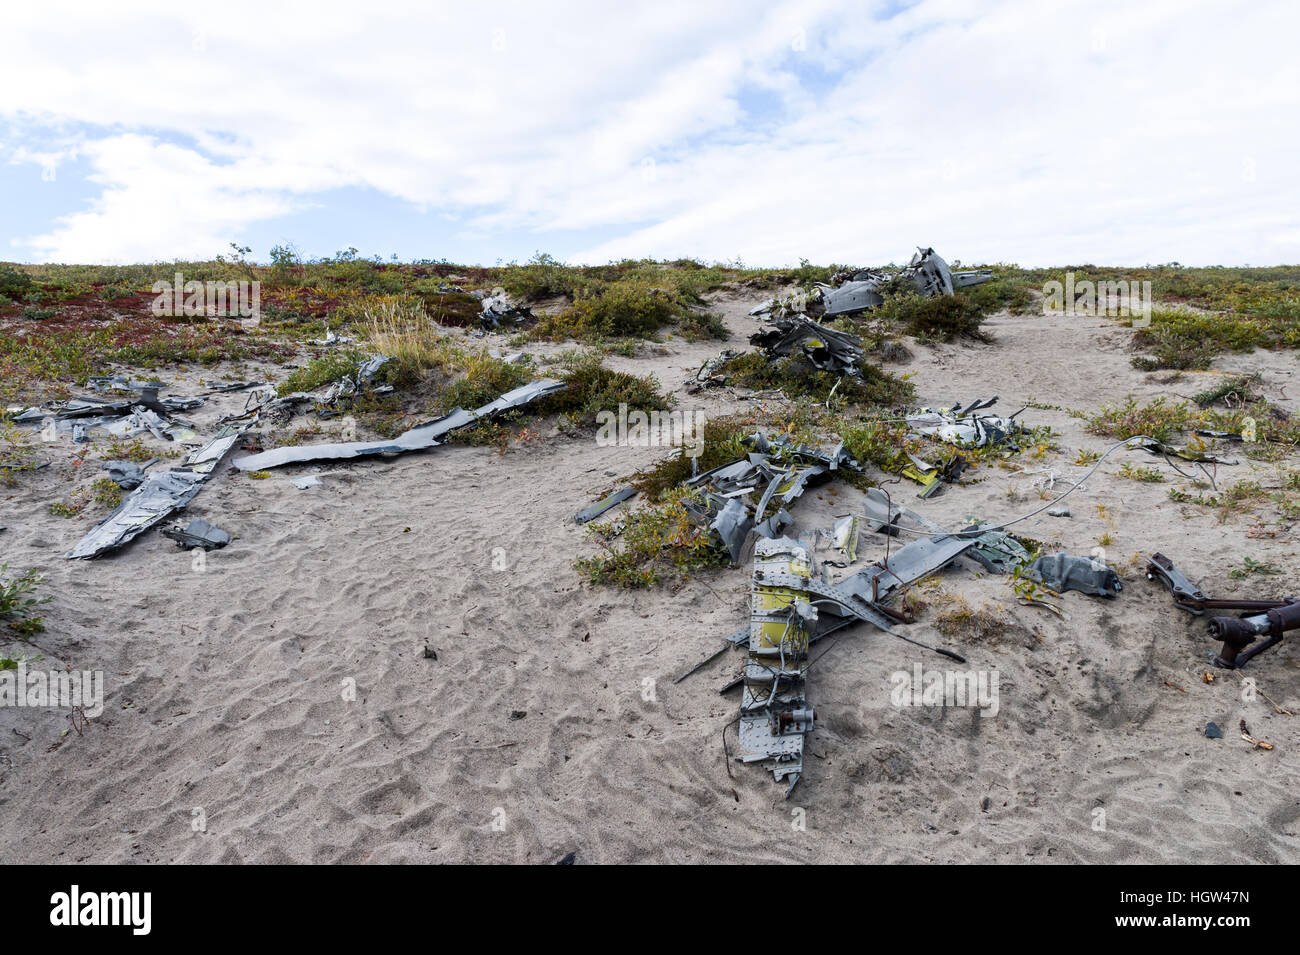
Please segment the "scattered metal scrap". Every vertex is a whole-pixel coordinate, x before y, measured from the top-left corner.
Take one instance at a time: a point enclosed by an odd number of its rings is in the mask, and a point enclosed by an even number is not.
[[[797,353],[819,370],[840,373],[857,373],[857,363],[863,354],[861,339],[857,336],[829,328],[799,314],[786,318],[778,318],[771,322],[776,327],[751,336],[750,342],[765,349],[769,358],[788,357]]]
[[[160,382],[133,382],[120,377],[90,379],[91,384],[100,389],[138,390],[138,394],[132,398],[113,401],[94,398],[76,398],[52,404],[48,408],[27,408],[13,418],[14,422],[29,427],[53,427],[56,432],[71,433],[76,443],[85,443],[91,429],[99,428],[119,437],[128,437],[148,432],[162,440],[188,440],[198,437],[191,423],[174,417],[177,412],[192,410],[204,404],[205,400],[202,396],[159,398]]]
[[[1009,416],[988,415],[976,413],[995,405],[998,396],[986,399],[978,399],[964,406],[937,409],[923,408],[909,414],[904,419],[914,434],[932,438],[960,449],[1005,446],[1009,450],[1017,450],[1016,438],[1024,429],[1015,419],[1024,409]],[[905,451],[905,460],[898,469],[899,473],[922,486],[920,497],[927,498],[939,491],[945,483],[954,483],[966,469],[968,462],[961,453],[950,453],[934,462]]]
[[[751,622],[749,628],[726,637],[723,649],[678,678],[679,682],[748,636],[748,658],[739,682],[743,689],[739,723],[739,761],[758,762],[770,769],[778,782],[788,779],[787,799],[801,776],[804,739],[815,725],[815,712],[804,696],[809,646],[816,640],[860,620],[888,634],[963,663],[962,655],[919,642],[892,629],[893,622],[911,619],[882,605],[889,596],[924,576],[935,572],[975,548],[977,540],[940,535],[912,542],[887,559],[834,585],[816,580],[813,562],[806,547],[786,537],[758,541],[755,546],[751,591]]]
[[[503,325],[516,325],[533,318],[531,308],[513,303],[503,288],[497,287],[490,293],[479,291],[470,293],[482,299],[480,322],[484,331],[496,330]]]
[[[64,556],[69,559],[94,558],[107,551],[118,548],[187,505],[199,492],[219,462],[231,449],[247,427],[231,425],[224,428],[209,442],[191,453],[180,466],[166,471],[150,473],[139,487],[132,491],[112,513],[83,537],[81,541]]]
[[[953,272],[947,263],[932,248],[918,249],[907,266],[896,270],[883,269],[841,270],[832,277],[832,284],[816,283],[808,291],[800,290],[784,298],[772,298],[750,311],[751,316],[775,319],[797,314],[806,314],[828,318],[853,314],[880,306],[885,301],[881,292],[900,278],[908,279],[920,295],[927,297],[938,295],[952,295],[956,289],[991,281],[994,276],[991,270],[970,270]]]
[[[100,468],[109,472],[109,478],[117,484],[119,488],[130,491],[140,486],[145,479],[144,471],[159,459],[154,458],[142,465],[129,461],[119,460],[105,461]]]
[[[162,530],[162,534],[176,541],[178,547],[185,549],[201,548],[206,551],[221,548],[229,544],[232,538],[229,533],[210,524],[201,518],[193,518],[187,526],[179,524]]]
[[[355,343],[355,339],[347,336],[342,336],[337,334],[327,326],[325,338],[320,339],[309,340],[309,344],[331,347]]]
[[[432,448],[442,443],[438,440],[448,433],[504,411],[524,405],[565,388],[565,383],[551,379],[542,379],[506,393],[491,403],[471,411],[457,408],[440,418],[409,430],[392,439],[366,442],[348,442],[284,447],[234,459],[233,466],[246,471],[269,469],[291,463],[354,458],[379,454],[393,454]]]
[[[853,273],[848,281],[836,288],[820,286],[825,317],[851,314],[876,307],[884,302],[879,290],[897,276],[909,277],[919,294],[928,297],[936,295],[952,295],[955,289],[982,283],[994,278],[990,270],[976,270],[953,272],[947,263],[932,248],[919,249],[906,267],[894,273],[878,270],[863,270]]]
[[[1122,584],[1116,572],[1102,561],[1089,556],[1081,556],[1058,553],[1039,557],[1028,567],[1027,575],[1057,593],[1074,590],[1085,594],[1113,598],[1122,590]]]
[[[394,392],[393,385],[384,384],[376,385],[373,381],[381,368],[391,360],[388,356],[378,355],[360,361],[356,371],[339,379],[327,389],[320,403],[328,409],[333,409],[341,402],[355,397],[365,392],[378,395]]]
[[[975,400],[968,405],[937,409],[922,408],[906,416],[906,422],[913,431],[959,447],[984,447],[992,445],[1006,445],[1011,450],[1018,449],[1013,440],[1023,428],[1014,419],[1026,409],[1023,408],[1009,416],[983,415],[975,413],[995,405],[999,398],[995,394],[992,398]]]
[[[1175,567],[1170,559],[1157,552],[1147,560],[1147,577],[1151,580],[1158,580],[1168,588],[1176,606],[1198,616],[1209,610],[1234,610],[1254,612],[1244,617],[1216,616],[1208,620],[1208,633],[1222,644],[1219,653],[1210,655],[1214,666],[1238,670],[1254,657],[1281,642],[1286,632],[1300,628],[1300,597],[1257,600],[1210,598]],[[1250,646],[1260,637],[1266,638],[1258,645]]]
[[[807,488],[824,482],[839,468],[860,470],[860,465],[844,450],[842,442],[829,452],[793,443],[784,434],[770,440],[760,431],[744,440],[753,452],[735,461],[688,479],[685,485],[702,489],[703,503],[684,498],[683,505],[698,521],[717,533],[727,547],[733,563],[739,563],[751,532],[766,538],[777,537],[793,520],[786,507],[794,502]],[[753,496],[758,496],[756,503],[745,499]]]

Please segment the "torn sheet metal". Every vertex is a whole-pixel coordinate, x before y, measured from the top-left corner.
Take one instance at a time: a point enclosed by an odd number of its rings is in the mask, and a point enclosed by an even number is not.
[[[969,551],[976,544],[974,539],[948,535],[937,535],[913,541],[891,554],[887,560],[870,566],[835,585],[838,591],[872,603],[883,602],[894,590],[900,590],[923,578],[944,568]]]
[[[618,504],[632,497],[637,493],[635,488],[627,486],[613,492],[602,500],[579,511],[575,516],[574,521],[579,524],[585,524],[598,517]]]
[[[754,526],[753,518],[738,496],[729,499],[709,525],[710,530],[716,532],[726,546],[733,564],[739,563],[750,532]]]
[[[780,536],[794,521],[787,509],[808,488],[829,480],[838,468],[860,470],[860,464],[845,451],[842,442],[829,452],[804,445],[796,445],[784,434],[770,439],[760,430],[744,440],[753,451],[739,459],[688,479],[685,486],[701,488],[701,500],[683,499],[682,503],[695,520],[717,533],[727,547],[733,563],[739,563],[751,532],[765,538]],[[757,495],[758,503],[750,503]]]
[[[863,355],[862,341],[859,337],[824,326],[804,316],[796,315],[791,317],[772,320],[775,327],[749,337],[751,344],[764,348],[769,357],[786,357],[798,354],[820,370],[841,373],[856,370],[858,361]]]
[[[828,318],[855,313],[879,306],[884,300],[877,290],[881,283],[876,280],[846,282],[837,288],[822,290],[822,300],[825,305],[824,316]]]
[[[101,469],[109,472],[108,476],[122,489],[128,491],[133,490],[141,485],[145,478],[144,470],[158,459],[154,459],[143,466],[130,461],[120,460],[107,461],[101,465]]]
[[[872,487],[867,489],[864,499],[864,513],[867,526],[874,532],[895,536],[899,534],[902,519],[909,521],[913,529],[924,531],[931,535],[946,535],[947,531],[921,514],[893,503],[882,487]]]
[[[321,346],[332,347],[351,344],[355,343],[355,339],[351,337],[337,334],[327,326],[324,339],[314,339],[308,340],[308,344]]]
[[[1104,563],[1089,556],[1076,556],[1059,553],[1038,558],[1029,566],[1028,575],[1057,593],[1072,590],[1091,595],[1113,598],[1122,590],[1122,583],[1115,571]]]
[[[979,399],[964,407],[959,406],[937,409],[923,408],[906,416],[906,422],[913,431],[958,447],[983,447],[993,445],[1006,445],[1014,449],[1013,440],[1022,427],[1014,420],[1020,411],[1010,416],[982,415],[975,413],[991,406],[999,399],[995,396],[988,399]]]
[[[808,312],[821,301],[823,291],[827,286],[818,285],[807,291],[799,289],[784,297],[773,297],[748,312],[751,317],[775,319]]]
[[[688,379],[685,383],[687,392],[693,394],[708,388],[726,386],[726,377],[718,373],[718,369],[728,361],[738,356],[737,352],[731,349],[724,349],[718,355],[703,362],[692,379]]]
[[[808,664],[809,622],[817,620],[817,612],[800,585],[809,582],[812,567],[806,549],[785,537],[756,542],[751,590],[751,618],[739,724],[739,753],[736,759],[746,763],[759,763],[770,769],[778,782],[788,780],[787,799],[800,778],[805,738],[815,725],[815,712],[808,704],[803,691]],[[769,576],[797,582],[795,586],[773,585],[764,581]]]
[[[760,763],[770,770],[778,782],[788,780],[787,799],[802,775],[805,737],[815,726],[816,715],[805,696],[809,644],[817,638],[852,622],[864,621],[889,634],[965,663],[964,658],[950,651],[924,645],[891,629],[891,620],[869,594],[879,589],[879,583],[868,583],[869,575],[857,575],[839,586],[815,580],[808,549],[787,537],[760,540],[756,542],[751,587],[751,616],[747,661],[743,671],[738,760],[747,763]],[[949,562],[974,542],[945,538],[917,543],[910,557],[900,550],[903,562],[915,564],[903,571],[922,575],[923,568]]]
[[[210,524],[202,518],[194,518],[186,525],[179,524],[162,530],[162,534],[176,541],[178,547],[185,549],[201,548],[206,551],[222,548],[231,542],[231,534]]]
[[[432,448],[440,443],[439,439],[448,433],[504,411],[525,405],[533,401],[564,389],[565,383],[551,379],[542,379],[506,393],[492,402],[472,411],[457,408],[440,418],[407,431],[392,439],[367,442],[354,442],[284,447],[234,459],[233,466],[244,471],[269,469],[287,464],[323,460],[347,459],[380,454],[393,454]]]
[[[1007,574],[1029,562],[1030,553],[1017,539],[1004,530],[991,530],[973,537],[973,545],[968,555],[993,573]],[[963,531],[963,536],[970,536],[971,531]]]
[[[137,392],[150,388],[156,391],[161,390],[165,387],[164,382],[156,380],[142,381],[135,380],[119,374],[111,376],[92,376],[87,379],[87,385],[98,391],[111,390]]]
[[[844,566],[854,563],[856,559],[859,533],[859,519],[857,515],[849,515],[837,520],[829,532],[821,532],[846,559]]]
[[[896,272],[867,269],[837,273],[833,280],[843,282],[837,287],[818,285],[825,308],[823,315],[827,317],[851,314],[879,306],[884,302],[879,290],[897,276],[909,278],[919,294],[926,297],[954,294],[955,289],[967,287],[991,280],[994,276],[990,270],[970,270],[953,272],[947,262],[930,248],[918,249],[906,267]]]
[[[482,299],[480,319],[483,330],[494,330],[503,325],[514,325],[533,318],[531,308],[513,303],[503,288],[498,287]]]
[[[919,292],[924,296],[930,297],[936,295],[952,295],[954,291],[951,270],[946,261],[936,254],[932,248],[918,249],[907,268]]]
[[[923,499],[927,499],[941,491],[945,484],[955,483],[964,471],[968,462],[961,454],[955,452],[941,459],[936,463],[925,460],[910,452],[905,451],[903,456],[906,462],[898,469],[898,473],[921,485],[922,489],[917,496]]]
[[[67,559],[88,559],[120,547],[184,507],[197,495],[213,470],[246,429],[246,425],[225,427],[207,444],[191,453],[178,468],[148,474],[142,484],[129,494],[115,510],[83,537],[75,547],[64,555]]]
[[[267,387],[267,382],[251,381],[245,381],[219,385],[209,385],[208,389],[204,394],[206,395],[228,393],[257,388]]]
[[[48,415],[45,410],[37,406],[26,407],[18,406],[6,409],[6,416],[11,423],[22,425],[33,425],[38,426],[42,424]]]
[[[341,402],[365,393],[379,395],[394,392],[393,386],[386,384],[376,385],[374,380],[381,369],[392,359],[388,356],[376,355],[359,361],[356,371],[339,379],[330,385],[319,400],[319,404],[324,407],[317,412],[320,417],[331,416],[326,409],[332,409]]]

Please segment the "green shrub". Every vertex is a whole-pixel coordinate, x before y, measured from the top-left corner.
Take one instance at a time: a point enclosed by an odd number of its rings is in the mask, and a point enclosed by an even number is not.
[[[6,264],[0,264],[0,298],[21,299],[33,290],[34,283],[26,273]]]
[[[914,400],[915,391],[910,382],[884,371],[864,358],[858,364],[859,376],[855,377],[819,370],[801,357],[770,358],[763,352],[745,352],[724,362],[716,369],[716,373],[725,376],[732,384],[756,390],[780,389],[788,397],[808,397],[823,402],[829,399],[833,391],[836,399],[851,404],[884,407],[900,407]]]
[[[278,394],[282,396],[297,392],[309,392],[340,380],[356,371],[359,364],[368,357],[363,351],[353,348],[341,348],[309,361],[306,365],[293,371],[277,388]]]
[[[683,576],[702,569],[726,567],[730,562],[728,552],[720,540],[706,528],[696,523],[681,502],[688,497],[700,498],[695,489],[677,488],[666,492],[660,500],[635,509],[620,519],[622,529],[614,543],[606,543],[613,535],[613,526],[608,522],[595,523],[588,532],[605,549],[593,557],[576,559],[575,566],[594,585],[612,584],[628,588],[650,587],[662,580],[667,571]]]
[[[654,376],[637,376],[627,373],[614,371],[602,365],[600,353],[584,352],[569,360],[569,368],[557,376],[569,387],[544,400],[540,407],[541,413],[565,413],[578,417],[593,416],[602,411],[618,411],[620,404],[626,404],[629,410],[667,410],[670,400],[660,392],[658,382]]]
[[[1197,370],[1209,368],[1215,356],[1225,351],[1243,351],[1270,344],[1269,337],[1258,323],[1242,316],[1206,314],[1182,310],[1157,310],[1152,313],[1150,325],[1135,331],[1132,346],[1150,354],[1133,357],[1132,364],[1135,368],[1148,371],[1164,369]]]
[[[976,301],[965,294],[937,295],[927,298],[914,291],[908,291],[901,294],[887,297],[877,311],[879,315],[899,323],[907,333],[921,340],[951,341],[961,336],[987,342],[991,340],[981,328],[985,315],[984,308]]]
[[[676,293],[641,280],[627,280],[600,286],[588,286],[579,290],[572,306],[560,315],[543,317],[536,329],[537,336],[555,340],[567,338],[589,341],[596,341],[614,337],[650,338],[664,326],[686,314],[686,308]]]
[[[8,621],[11,628],[23,633],[34,633],[43,629],[41,618],[33,613],[36,607],[51,600],[51,596],[37,597],[32,595],[45,580],[44,576],[33,568],[16,577],[7,575],[8,563],[0,564],[0,618]]]

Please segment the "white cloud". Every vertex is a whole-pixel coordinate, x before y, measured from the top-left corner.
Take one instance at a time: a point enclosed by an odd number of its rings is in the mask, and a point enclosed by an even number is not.
[[[31,5],[7,13],[9,40],[0,68],[0,116],[53,129],[88,123],[73,146],[20,145],[11,162],[77,147],[104,191],[89,207],[24,240],[40,258],[69,262],[209,255],[251,222],[275,220],[332,188],[363,185],[436,212],[465,216],[466,233],[537,232],[598,228],[618,236],[572,256],[580,260],[689,254],[777,264],[796,260],[871,262],[905,257],[920,242],[967,261],[1258,262],[1300,260],[1293,179],[1300,134],[1294,123],[1300,84],[1290,47],[1300,16],[1289,2],[1259,2],[1230,11],[1205,3],[983,4],[928,0],[890,16],[855,3],[731,3],[489,5],[463,10],[317,4],[308,12],[260,4],[224,4],[209,15],[183,14],[163,4]],[[754,117],[745,98],[758,90],[777,112]]]

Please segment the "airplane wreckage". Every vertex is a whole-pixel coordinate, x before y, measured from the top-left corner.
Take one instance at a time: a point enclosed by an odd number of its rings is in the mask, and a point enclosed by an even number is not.
[[[786,786],[787,798],[802,776],[804,744],[818,717],[806,693],[812,644],[858,623],[964,664],[961,654],[911,638],[896,628],[914,621],[896,599],[912,584],[960,561],[987,573],[1019,575],[1057,595],[1067,590],[1114,599],[1123,587],[1114,571],[1093,557],[1054,553],[1031,559],[1029,548],[1007,528],[1044,511],[1053,516],[1069,516],[1061,501],[1086,481],[1114,450],[1131,448],[1192,462],[1233,464],[1203,451],[1176,448],[1144,435],[1110,446],[1080,479],[1034,511],[998,525],[978,522],[951,531],[895,503],[881,486],[867,489],[861,511],[794,539],[785,534],[795,523],[789,510],[804,491],[843,474],[863,471],[840,442],[826,451],[758,430],[743,441],[748,451],[736,460],[684,480],[694,492],[682,502],[703,533],[715,535],[737,566],[751,553],[749,623],[724,638],[720,649],[677,678],[678,684],[733,649],[745,651],[741,675],[722,686],[723,693],[740,687],[737,760],[762,765]],[[108,461],[102,466],[127,494],[119,506],[64,555],[70,559],[92,559],[115,550],[186,508],[257,422],[287,420],[311,404],[324,417],[357,394],[393,390],[374,381],[387,358],[375,355],[322,394],[277,395],[271,386],[254,381],[221,386],[194,397],[160,398],[161,384],[116,377],[89,380],[94,388],[132,394],[119,400],[75,399],[47,408],[10,409],[12,422],[85,441],[92,428],[120,437],[148,433],[165,441],[192,441],[198,432],[178,415],[198,407],[212,394],[248,391],[244,412],[219,419],[220,431],[168,470],[148,471],[155,462]],[[993,278],[988,270],[954,272],[932,249],[920,249],[902,271],[845,270],[834,281],[758,307],[750,314],[772,326],[749,339],[772,360],[797,355],[819,370],[855,377],[863,351],[861,338],[821,323],[882,305],[884,285],[910,281],[922,296],[944,295]],[[1210,662],[1237,669],[1300,626],[1300,599],[1216,600],[1207,597],[1162,554],[1148,560],[1148,578],[1165,584],[1178,607],[1198,615],[1210,610],[1238,610],[1246,615],[1211,617],[1208,631],[1223,646]],[[927,498],[960,477],[965,460],[959,450],[992,446],[1015,448],[1022,410],[1007,416],[988,413],[997,396],[939,408],[918,408],[901,417],[910,432],[955,452],[931,462],[905,451],[896,471],[921,486],[918,497]],[[309,462],[350,460],[434,449],[454,430],[534,402],[567,387],[558,380],[540,378],[474,410],[457,409],[387,440],[357,441],[284,447],[233,457],[232,468],[247,472]],[[181,547],[211,549],[230,544],[231,534],[197,518],[162,530]],[[482,303],[481,334],[532,317],[498,290],[476,293]],[[885,557],[833,584],[828,570],[854,565],[863,530],[884,537]],[[638,493],[624,486],[575,514],[577,524],[592,522]],[[719,384],[714,370],[728,351],[699,369],[688,391]],[[838,559],[817,560],[818,541],[827,541]],[[330,332],[319,346],[350,342]],[[302,489],[319,483],[306,476],[293,482]],[[891,550],[891,539],[905,535],[912,540]],[[1049,473],[1042,490],[1053,491],[1054,473]]]

